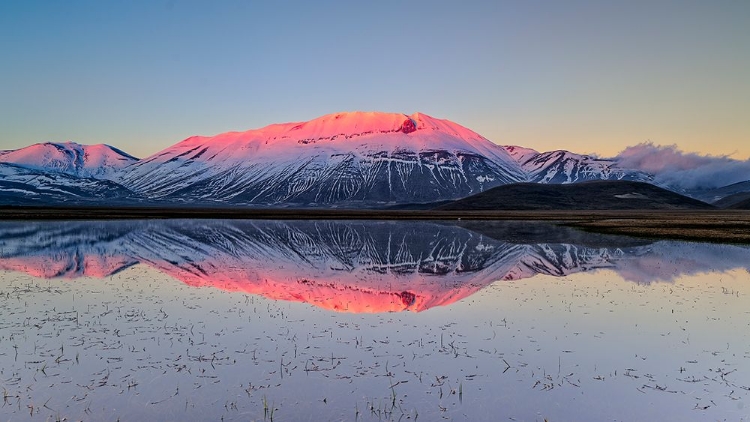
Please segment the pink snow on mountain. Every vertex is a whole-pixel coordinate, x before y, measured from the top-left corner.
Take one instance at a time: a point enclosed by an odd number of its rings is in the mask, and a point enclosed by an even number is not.
[[[109,178],[116,172],[138,160],[138,159],[106,144],[88,145],[82,145],[74,142],[54,143],[48,142],[46,143],[39,143],[15,150],[0,151],[0,162],[14,164],[38,170],[50,170],[71,175],[87,177]]]
[[[230,169],[239,169],[252,180],[258,180],[269,173],[285,175],[299,171],[304,167],[306,171],[336,167],[348,156],[365,166],[380,161],[402,162],[392,154],[402,151],[421,153],[440,150],[455,154],[481,155],[494,162],[508,174],[508,181],[523,178],[519,165],[504,149],[476,133],[458,124],[419,113],[408,115],[396,113],[368,112],[348,112],[327,115],[305,122],[276,124],[243,132],[228,132],[211,137],[197,136],[189,138],[132,165],[124,175],[125,185],[157,195],[165,194]],[[168,184],[154,182],[160,180],[170,180]]]
[[[508,158],[502,149],[477,133],[450,121],[437,119],[421,113],[415,113],[410,116],[398,113],[368,112],[357,111],[325,115],[307,122],[273,124],[262,128],[240,132],[228,132],[211,137],[195,136],[181,142],[144,160],[149,161],[171,150],[187,150],[197,145],[209,144],[213,147],[239,146],[248,149],[256,148],[270,154],[287,152],[287,148],[310,144],[316,147],[329,146],[346,147],[347,140],[365,137],[376,145],[389,149],[410,146],[416,146],[420,149],[447,147],[458,149],[476,148],[492,156]],[[417,132],[419,136],[405,136]]]

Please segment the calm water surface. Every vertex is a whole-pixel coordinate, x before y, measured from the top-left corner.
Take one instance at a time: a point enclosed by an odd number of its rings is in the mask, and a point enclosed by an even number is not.
[[[748,420],[750,413],[750,247],[644,240],[591,235],[545,225],[512,223],[455,224],[419,222],[178,221],[0,223],[0,420],[310,420],[516,420],[520,421],[617,420]]]

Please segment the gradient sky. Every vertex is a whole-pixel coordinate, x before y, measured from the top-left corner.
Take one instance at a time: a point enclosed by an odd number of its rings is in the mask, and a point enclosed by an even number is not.
[[[95,1],[6,1],[0,3],[0,149],[18,148],[35,142],[72,140],[82,143],[108,143],[142,158],[192,135],[245,130],[279,122],[302,121],[338,111],[369,110],[410,113],[418,111],[465,125],[499,144],[517,144],[544,151],[559,148],[610,156],[631,145],[649,140],[662,145],[676,144],[681,150],[746,159],[750,156],[750,1],[494,1],[460,2],[456,1],[346,2],[320,1]]]

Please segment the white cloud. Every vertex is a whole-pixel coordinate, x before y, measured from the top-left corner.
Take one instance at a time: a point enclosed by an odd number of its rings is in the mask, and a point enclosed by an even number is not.
[[[723,156],[714,156],[683,152],[674,145],[666,146],[659,146],[648,142],[632,146],[627,148],[615,157],[619,164],[624,168],[640,170],[655,175],[654,183],[675,188],[689,189],[716,188],[743,181],[750,180],[750,160],[742,161]]]

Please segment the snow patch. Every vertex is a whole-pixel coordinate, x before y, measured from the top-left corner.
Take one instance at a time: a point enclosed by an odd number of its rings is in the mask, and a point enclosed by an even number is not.
[[[621,194],[613,195],[617,198],[624,199],[648,199],[648,196],[644,195],[640,193],[629,193],[627,194]]]

